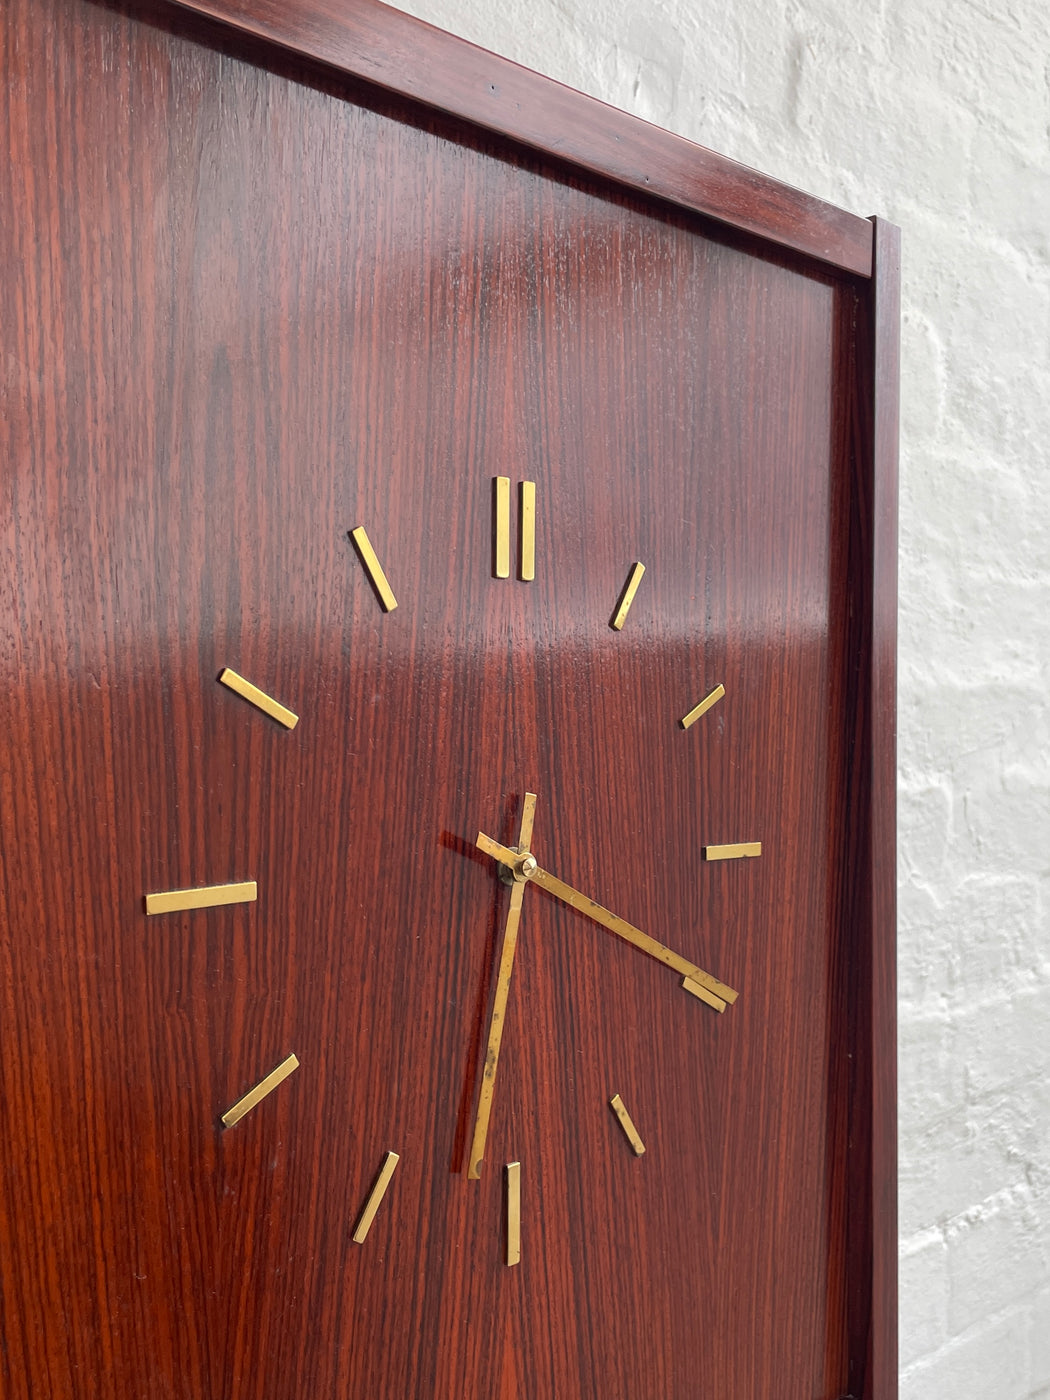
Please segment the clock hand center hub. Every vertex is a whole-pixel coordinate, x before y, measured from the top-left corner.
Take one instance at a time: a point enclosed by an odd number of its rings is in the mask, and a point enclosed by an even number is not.
[[[531,879],[538,868],[538,862],[529,850],[521,851],[515,848],[516,859],[513,864],[499,863],[499,876],[506,884],[524,883]]]

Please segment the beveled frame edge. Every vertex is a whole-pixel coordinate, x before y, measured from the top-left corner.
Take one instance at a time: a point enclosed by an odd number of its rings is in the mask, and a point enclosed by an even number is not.
[[[471,123],[595,174],[784,246],[863,278],[873,276],[873,232],[872,223],[487,51],[376,0],[170,0],[175,5]]]
[[[873,218],[874,274],[871,281],[855,286],[849,337],[849,445],[844,458],[843,529],[836,534],[845,557],[833,580],[844,622],[844,732],[847,746],[841,773],[844,858],[836,877],[843,879],[843,925],[831,993],[832,1095],[845,1119],[835,1140],[844,1159],[841,1206],[845,1213],[845,1313],[848,1371],[836,1400],[898,1400],[897,1223],[896,783],[897,558],[900,338],[900,229]]]
[[[896,1400],[898,1393],[898,1250],[897,1035],[896,706],[898,607],[898,511],[900,374],[901,237],[899,227],[874,218],[873,336],[871,664],[870,683],[871,802],[869,835],[871,999],[871,1163],[872,1312],[868,1364],[870,1383],[863,1400]]]

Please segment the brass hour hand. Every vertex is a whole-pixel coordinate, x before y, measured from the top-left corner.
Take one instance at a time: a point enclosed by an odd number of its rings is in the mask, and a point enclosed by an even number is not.
[[[476,844],[478,848],[506,866],[517,885],[526,882],[536,884],[554,896],[681,975],[685,989],[721,1013],[736,1000],[738,993],[680,955],[541,868],[527,849],[518,852],[502,845],[483,833],[479,833]]]

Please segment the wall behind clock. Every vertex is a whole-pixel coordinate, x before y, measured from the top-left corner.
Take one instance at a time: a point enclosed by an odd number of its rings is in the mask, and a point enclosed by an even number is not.
[[[1046,1400],[1050,1395],[1050,301],[1050,7],[1045,0],[735,0],[666,0],[407,0],[400,8],[861,214],[882,214],[904,227],[904,285],[900,702],[901,1400]]]

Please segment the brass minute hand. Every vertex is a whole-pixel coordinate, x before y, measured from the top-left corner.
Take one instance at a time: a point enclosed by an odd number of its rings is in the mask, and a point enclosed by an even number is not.
[[[515,852],[482,833],[478,833],[477,848],[509,867],[517,884],[528,881],[540,887],[681,975],[684,988],[720,1012],[736,1000],[738,993],[672,950],[538,866],[529,851]]]
[[[524,891],[524,884],[516,881],[513,886],[501,950],[486,1050],[486,1056],[469,1157],[467,1175],[469,1179],[480,1179],[494,1094],[501,1042],[507,1007]],[[536,794],[526,793],[524,799],[519,840],[522,849],[527,851],[532,835],[536,802]]]

